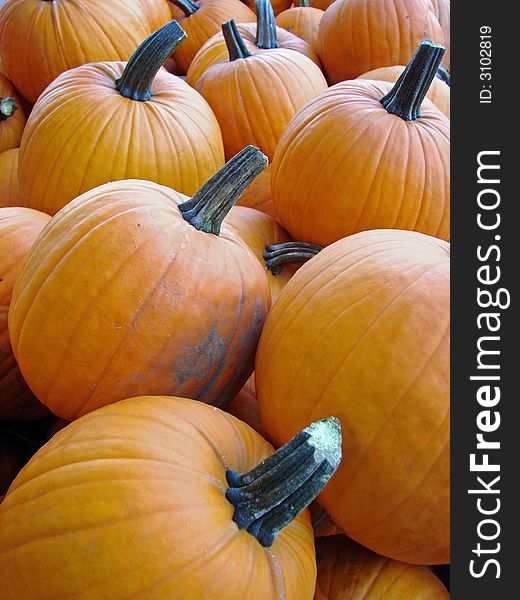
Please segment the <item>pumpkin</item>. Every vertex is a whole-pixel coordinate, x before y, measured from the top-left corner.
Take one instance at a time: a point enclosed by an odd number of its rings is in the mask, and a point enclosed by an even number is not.
[[[361,598],[383,598],[387,600],[449,600],[449,593],[429,567],[408,564],[379,556],[342,535],[319,539],[316,544],[317,565],[318,571],[316,590],[314,600],[357,600]]]
[[[255,209],[268,215],[277,221],[279,220],[272,196],[271,183],[271,165],[269,165],[244,192],[241,198],[238,200],[237,205]]]
[[[314,501],[309,507],[311,515],[314,533],[315,538],[337,535],[343,535],[343,531],[331,520],[330,515],[320,507],[317,501]]]
[[[257,23],[238,23],[236,27],[248,51],[253,53],[263,50],[279,48],[293,50],[305,55],[321,68],[318,56],[309,44],[304,40],[280,27],[276,27],[275,19],[271,5],[268,0],[256,0],[257,7]],[[197,82],[206,70],[215,63],[229,60],[229,53],[223,33],[219,31],[204,44],[192,62],[186,76],[186,80],[192,87],[196,87]]]
[[[443,62],[447,70],[450,71],[450,0],[430,0],[431,7],[444,33],[444,39],[443,44],[447,49]]]
[[[450,88],[445,81],[437,76],[433,80],[429,89],[426,95],[443,114],[450,118]],[[368,79],[395,83],[405,70],[405,66],[393,66],[391,67],[383,67],[369,72],[359,76],[359,79]]]
[[[321,9],[310,7],[308,0],[299,0],[298,6],[290,8],[278,14],[275,19],[276,25],[294,34],[308,42],[313,49],[318,53],[318,32],[321,19],[324,13]]]
[[[0,207],[13,206],[21,206],[22,203],[20,193],[18,179],[19,148],[14,148],[0,153]]]
[[[288,9],[291,5],[291,0],[270,0],[270,4],[272,8],[274,15],[276,15]],[[251,9],[256,11],[255,0],[243,0]]]
[[[173,48],[185,39],[185,34],[175,21],[171,21],[144,41],[137,49],[129,62],[93,63],[72,69],[58,77],[40,97],[30,116],[21,142],[19,174],[22,197],[25,205],[53,215],[67,203],[84,192],[106,182],[134,178],[150,180],[171,187],[184,194],[193,194],[224,162],[221,134],[217,121],[204,99],[183,81],[160,67]]]
[[[191,198],[149,181],[129,180],[105,184],[77,198],[55,216],[32,251],[15,285],[9,318],[12,345],[22,373],[38,398],[56,415],[70,421],[103,405],[139,394],[177,394],[211,403],[224,402],[235,396],[252,373],[257,342],[271,300],[268,281],[258,260],[233,228],[221,222],[249,182],[266,166],[267,158],[251,146],[232,159]]]
[[[48,215],[26,208],[5,207],[0,209],[0,420],[15,421],[37,419],[49,413],[35,398],[23,379],[12,351],[8,328],[8,314],[13,288],[25,260],[38,235],[50,219]]]
[[[308,0],[308,3],[310,7],[316,8],[324,11],[336,0]],[[300,6],[300,4],[301,0],[293,0],[293,6]]]
[[[247,144],[256,144],[271,160],[280,137],[291,119],[306,102],[328,87],[320,69],[307,58],[298,52],[272,47],[252,54],[247,49],[233,20],[222,25],[229,55],[229,61],[215,63],[205,71],[196,84],[196,88],[212,108],[221,127],[226,158],[232,156]]]
[[[57,1],[7,0],[0,8],[0,54],[5,70],[18,91],[31,102],[35,102],[46,87],[59,75],[69,69],[91,62],[128,60],[134,49],[143,39],[169,20],[170,14],[166,0],[113,0],[109,3],[99,0],[61,0]]]
[[[186,31],[188,38],[174,53],[173,58],[183,73],[186,73],[194,57],[207,40],[220,30],[222,22],[232,18],[240,22],[251,22],[255,20],[255,15],[246,5],[239,0],[196,0],[170,0],[187,15],[182,21],[182,27]]]
[[[443,48],[426,40],[421,45],[398,81],[393,85],[387,82],[359,79],[337,84],[309,102],[291,121],[280,139],[272,164],[272,189],[275,205],[280,221],[293,238],[324,246],[359,231],[381,228],[410,229],[445,239],[449,238],[450,219],[449,208],[450,188],[450,121],[431,101],[424,97],[437,71]]]
[[[432,7],[431,0],[337,0],[326,11],[321,21],[319,32],[319,55],[330,82],[334,83],[355,78],[364,73],[382,67],[407,64],[415,49],[422,39],[429,38],[441,44],[450,43]]]
[[[10,81],[0,73],[0,153],[19,146],[23,131],[26,121],[23,108],[14,88]]]
[[[338,420],[331,418],[310,425],[285,447],[272,454],[272,447],[250,427],[220,410],[184,398],[138,397],[95,411],[61,430],[35,455],[13,483],[0,509],[0,582],[5,600],[33,600],[37,588],[39,600],[62,600],[76,596],[92,599],[160,598],[249,600],[312,600],[316,576],[314,545],[307,505],[329,479],[341,459],[341,435]]]
[[[255,377],[262,427],[276,446],[286,442],[302,424],[329,414],[338,415],[342,424],[348,457],[318,500],[334,521],[350,537],[379,554],[414,564],[443,564],[449,562],[449,243],[417,232],[397,230],[374,230],[351,235],[325,248],[302,266],[288,282],[267,317],[257,352]]]
[[[0,502],[2,497],[7,491],[10,485],[16,476],[30,457],[34,450],[32,443],[28,440],[8,430],[2,425],[0,428]]]
[[[236,206],[231,209],[226,219],[226,223],[235,229],[253,252],[265,270],[264,255],[266,244],[278,244],[289,241],[290,237],[280,224],[268,215],[254,209],[241,206]],[[266,274],[270,287],[272,303],[275,302],[281,291],[294,272],[294,269],[287,269],[275,275],[266,269]]]
[[[227,413],[231,414],[242,421],[246,423],[266,439],[265,433],[261,425],[258,406],[258,400],[256,394],[254,376],[254,372],[239,393],[232,400],[225,404],[223,408]]]

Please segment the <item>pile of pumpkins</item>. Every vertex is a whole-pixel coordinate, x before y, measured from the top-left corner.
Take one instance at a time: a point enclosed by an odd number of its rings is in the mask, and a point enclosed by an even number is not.
[[[296,0],[99,0],[0,0],[0,498],[0,589],[4,600],[127,599],[259,600],[440,599],[450,596],[437,574],[449,563],[449,161],[450,149],[449,0]]]

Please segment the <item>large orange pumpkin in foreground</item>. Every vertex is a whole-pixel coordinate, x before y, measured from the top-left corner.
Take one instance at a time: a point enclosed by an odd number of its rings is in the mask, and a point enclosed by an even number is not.
[[[82,193],[106,182],[133,178],[150,180],[171,187],[187,195],[193,194],[224,162],[222,142],[219,126],[209,106],[201,96],[181,79],[168,73],[161,66],[170,51],[185,39],[185,34],[175,21],[171,21],[140,45],[129,62],[91,63],[66,72],[59,77],[45,90],[31,112],[21,143],[19,173],[22,198],[25,205],[53,215],[68,202]]]
[[[63,600],[78,596],[92,600],[124,600],[130,598],[196,600],[312,600],[316,577],[314,543],[308,511],[301,512],[325,484],[341,459],[341,436],[337,419],[331,418],[309,425],[289,446],[272,455],[272,447],[246,424],[215,408],[181,398],[141,397],[123,401],[89,414],[56,434],[32,459],[15,480],[0,508],[0,582],[3,600]]]
[[[21,371],[37,397],[58,416],[70,420],[101,406],[133,395],[152,394],[182,395],[211,403],[224,402],[235,396],[251,374],[259,335],[270,304],[270,292],[264,269],[238,233],[222,220],[249,182],[266,166],[267,158],[251,146],[232,159],[191,198],[148,181],[129,180],[103,185],[77,198],[56,215],[34,247],[15,285],[9,316],[11,340]]]
[[[441,582],[428,567],[408,564],[378,556],[342,535],[318,539],[316,546],[318,572],[316,592],[313,600],[359,600],[364,598],[368,600],[377,598],[384,600],[449,600],[449,594]]]
[[[381,228],[409,229],[444,239],[450,238],[450,121],[425,95],[436,73],[444,48],[429,41],[424,41],[397,82],[393,86],[389,82],[358,79],[337,84],[312,100],[291,120],[278,144],[272,166],[272,189],[275,205],[280,221],[294,239],[310,242],[324,246],[359,231]]]
[[[450,258],[448,242],[414,232],[393,230],[376,230],[349,236],[322,250],[295,273],[280,295],[267,318],[258,348],[255,375],[262,424],[270,439],[278,445],[288,440],[303,424],[332,413],[341,418],[346,459],[318,500],[334,521],[350,537],[378,553],[405,562],[423,564],[449,563],[449,276]]]

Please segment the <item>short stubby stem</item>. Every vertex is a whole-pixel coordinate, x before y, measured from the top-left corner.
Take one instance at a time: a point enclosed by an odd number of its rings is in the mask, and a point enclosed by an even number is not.
[[[14,114],[19,107],[16,105],[13,97],[7,97],[5,98],[0,98],[0,121],[6,120]]]
[[[445,51],[444,47],[430,40],[423,40],[403,72],[389,93],[381,99],[381,103],[387,111],[407,121],[411,121],[420,117],[420,109],[423,101],[437,72]]]
[[[224,39],[226,43],[230,61],[233,61],[239,59],[244,59],[253,55],[247,48],[239,32],[234,19],[223,23],[222,28]]]
[[[188,17],[198,11],[200,7],[196,1],[192,0],[168,0],[180,9],[182,10],[186,17]]]
[[[255,0],[255,8],[257,16],[257,32],[255,42],[259,49],[273,49],[279,47],[277,36],[275,19],[270,0]]]
[[[330,417],[312,423],[269,457],[264,460],[249,472],[241,474],[229,469],[225,472],[229,487],[226,493],[226,498],[235,508],[233,519],[240,529],[245,529],[265,547],[270,547],[281,530],[298,516],[319,494],[333,475],[340,463],[342,456],[341,444],[342,440],[340,420],[335,417]]]
[[[293,264],[305,263],[321,251],[322,247],[314,244],[299,242],[285,242],[280,244],[270,245],[266,245],[266,251],[263,255],[267,268],[273,275],[277,275],[287,266]]]

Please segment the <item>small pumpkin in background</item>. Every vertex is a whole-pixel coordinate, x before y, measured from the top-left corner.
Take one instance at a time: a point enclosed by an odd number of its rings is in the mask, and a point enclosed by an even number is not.
[[[4,75],[0,74],[0,153],[19,146],[23,131],[26,121],[23,108],[21,106],[21,101],[10,81]]]
[[[183,73],[186,73],[195,56],[205,42],[220,30],[222,22],[231,19],[235,19],[239,22],[255,22],[255,15],[244,3],[239,0],[170,0],[176,7],[184,12],[185,18],[181,20],[182,26],[187,33],[188,39],[174,51],[173,57],[176,63]]]
[[[344,536],[321,537],[316,543],[316,551],[318,575],[314,600],[357,600],[361,598],[383,598],[387,600],[449,600],[449,594],[445,587],[429,567],[408,564],[379,556]]]
[[[51,218],[47,215],[28,208],[12,207],[0,208],[0,420],[11,421],[35,420],[47,415],[48,411],[34,396],[23,379],[12,351],[8,328],[8,315],[14,284],[37,237]]]
[[[104,405],[138,394],[179,394],[209,403],[224,403],[238,393],[252,372],[258,338],[270,304],[270,291],[264,269],[238,233],[223,220],[246,186],[267,164],[266,156],[249,146],[225,165],[190,198],[171,189],[144,180],[125,180],[102,185],[75,199],[55,216],[36,244],[16,282],[8,318],[12,345],[23,375],[40,401],[59,417],[70,420]]]
[[[228,600],[312,600],[316,581],[314,542],[307,506],[329,480],[341,460],[341,434],[339,421],[332,417],[307,426],[290,444],[277,452],[249,426],[225,412],[188,399],[165,397],[137,397],[100,409],[67,426],[38,451],[14,481],[0,508],[0,581],[6,600],[33,600],[35,586],[45,578],[45,586],[38,587],[40,600],[64,600],[73,596],[117,600],[133,597],[193,600],[221,598]]]
[[[415,232],[398,230],[374,230],[348,236],[320,251],[295,273],[268,314],[257,351],[255,377],[262,427],[276,446],[288,441],[303,424],[331,413],[341,419],[348,456],[318,500],[334,522],[350,537],[377,553],[405,562],[417,564],[444,564],[449,562],[450,473],[449,469],[450,327],[450,248],[447,242]]]
[[[22,202],[20,193],[18,177],[19,148],[14,148],[0,153],[0,207],[17,206],[21,206]]]
[[[283,28],[308,42],[317,53],[319,49],[318,40],[318,33],[321,20],[324,14],[323,10],[311,7],[308,0],[300,0],[297,6],[291,7],[277,15],[275,20],[277,26]]]
[[[224,162],[222,139],[218,123],[206,101],[181,79],[169,73],[160,67],[173,48],[185,40],[185,33],[174,20],[148,38],[139,46],[128,63],[119,62],[93,63],[72,69],[58,77],[41,95],[30,116],[21,142],[19,173],[21,193],[25,205],[53,215],[66,204],[84,192],[107,182],[133,178],[149,180],[171,187],[184,194],[193,194]]]
[[[279,219],[293,239],[303,240],[324,246],[356,232],[377,228],[408,229],[445,239],[449,238],[450,216],[450,120],[425,96],[435,76],[444,48],[430,41],[424,41],[419,47],[399,79],[394,85],[384,81],[357,79],[336,84],[309,102],[290,122],[279,141],[272,165],[272,193]]]
[[[326,11],[321,21],[319,32],[319,55],[330,83],[334,83],[355,78],[369,71],[382,67],[407,64],[421,40],[427,37],[440,44],[450,44],[430,0],[336,0]]]
[[[267,439],[265,432],[261,424],[255,385],[254,372],[239,393],[230,401],[223,406],[223,410],[239,419],[251,427],[264,438]]]
[[[48,1],[18,0],[6,0],[0,8],[0,54],[5,70],[18,91],[33,104],[46,87],[59,75],[69,69],[91,62],[127,60],[139,43],[156,29],[170,20],[170,12],[166,0],[113,0],[109,3],[102,0]]]

